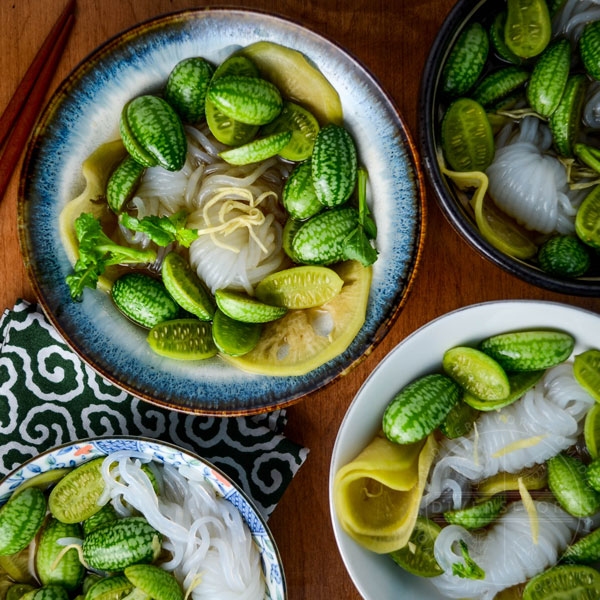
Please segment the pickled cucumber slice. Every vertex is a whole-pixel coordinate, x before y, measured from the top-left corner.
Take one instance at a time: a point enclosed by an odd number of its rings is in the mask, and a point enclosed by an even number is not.
[[[241,356],[251,351],[257,344],[260,338],[261,326],[259,323],[246,323],[232,319],[226,315],[221,310],[217,310],[214,315],[212,332],[214,342],[219,351],[231,356]]]
[[[241,293],[233,292],[225,290],[216,290],[215,297],[218,306],[221,311],[231,318],[235,320],[247,323],[263,323],[275,320],[280,318],[287,313],[287,309],[283,307],[269,305]]]
[[[285,307],[289,309],[305,309],[319,306],[333,299],[342,289],[343,281],[336,272],[329,268],[317,266],[301,266],[276,272],[268,276],[259,283],[255,290],[256,297],[267,304]]]
[[[501,472],[496,475],[481,481],[477,486],[477,493],[483,496],[492,496],[502,492],[519,490],[519,479],[528,491],[546,488],[548,481],[547,470],[545,464],[521,470],[520,472],[512,474],[512,473]]]
[[[217,349],[213,341],[210,324],[196,319],[177,319],[159,323],[150,330],[147,340],[152,350],[161,356],[181,360],[203,360],[216,355]]]
[[[597,600],[600,596],[600,573],[595,569],[590,567],[570,565],[561,565],[552,568],[536,576],[528,582],[523,593],[523,600]]]
[[[247,144],[221,152],[219,156],[224,160],[230,164],[237,165],[245,165],[265,160],[279,153],[289,142],[292,136],[291,131],[285,131],[257,139]]]
[[[409,572],[422,577],[435,577],[440,575],[444,572],[435,559],[433,550],[435,541],[441,530],[440,526],[426,518],[419,516],[416,521],[415,526],[409,540],[408,544],[402,548],[390,554],[391,558],[401,567]]]
[[[308,111],[299,105],[285,100],[281,114],[274,121],[263,127],[263,133],[268,135],[285,131],[292,131],[292,136],[289,142],[279,153],[282,158],[293,161],[303,161],[311,156],[314,145],[319,129],[319,125],[315,117]]]
[[[549,12],[545,0],[508,0],[507,7],[507,20],[505,26],[505,41],[507,48],[520,58],[530,58],[539,54],[545,49],[550,40],[552,31]]]

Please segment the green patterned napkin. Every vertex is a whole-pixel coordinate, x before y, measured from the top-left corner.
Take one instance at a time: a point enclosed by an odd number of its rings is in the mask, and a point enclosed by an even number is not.
[[[224,418],[188,416],[143,402],[110,384],[73,353],[36,305],[20,300],[13,310],[6,310],[0,321],[0,477],[30,458],[47,449],[82,438],[130,434],[168,441],[198,453],[230,475],[254,501],[258,509],[268,518],[289,483],[306,458],[308,450],[287,439],[281,434],[286,422],[285,410],[252,417]]]

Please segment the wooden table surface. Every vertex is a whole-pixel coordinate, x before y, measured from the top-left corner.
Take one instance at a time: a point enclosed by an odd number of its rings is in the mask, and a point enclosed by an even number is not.
[[[505,273],[482,258],[455,233],[437,207],[432,189],[428,186],[426,243],[418,275],[407,305],[383,342],[351,373],[328,388],[313,394],[289,409],[288,436],[310,448],[310,455],[271,518],[270,523],[283,558],[291,600],[350,599],[359,598],[345,570],[337,550],[330,522],[327,490],[329,462],[336,433],[347,407],[363,381],[391,349],[410,333],[437,316],[462,306],[488,300],[522,298],[554,300],[587,308],[600,313],[600,299],[588,299],[554,294],[526,284]],[[418,90],[423,64],[436,31],[453,3],[449,0],[252,0],[243,5],[277,13],[291,18],[338,41],[356,56],[373,72],[396,101],[413,135],[417,132]],[[201,0],[78,0],[76,23],[53,83],[53,88],[91,51],[111,35],[158,14],[207,4]],[[64,5],[65,0],[0,0],[0,111],[4,107]],[[0,309],[13,306],[17,298],[34,299],[20,256],[16,226],[17,176],[15,175],[0,206]]]

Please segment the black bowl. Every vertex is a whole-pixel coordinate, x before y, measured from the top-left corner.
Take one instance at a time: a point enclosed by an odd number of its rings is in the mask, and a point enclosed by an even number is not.
[[[447,16],[434,41],[425,65],[420,88],[420,103],[419,134],[422,158],[425,169],[436,192],[435,196],[439,205],[449,222],[468,243],[483,256],[506,271],[527,282],[552,291],[574,295],[600,297],[600,277],[582,277],[574,279],[566,279],[551,275],[543,271],[532,263],[511,257],[492,246],[479,232],[473,216],[462,206],[452,185],[441,172],[438,158],[441,154],[440,125],[440,112],[439,107],[441,95],[439,84],[442,70],[449,52],[465,26],[475,18],[487,24],[492,18],[506,3],[498,0],[459,0]]]

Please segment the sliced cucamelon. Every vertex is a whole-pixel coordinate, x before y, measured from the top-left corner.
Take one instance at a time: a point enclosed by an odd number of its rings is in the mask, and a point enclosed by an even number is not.
[[[600,79],[600,21],[595,21],[586,25],[579,40],[580,52],[583,64],[588,74],[595,79]]]
[[[33,583],[35,580],[29,569],[29,548],[26,547],[21,551],[11,555],[0,555],[0,580],[3,570],[14,582],[21,583]]]
[[[84,537],[88,535],[92,532],[114,522],[119,518],[117,513],[111,504],[105,504],[98,512],[87,519],[82,524]]]
[[[203,360],[214,356],[217,352],[212,336],[211,324],[197,319],[175,319],[159,323],[150,330],[147,339],[150,348],[159,355],[180,360]]]
[[[292,136],[288,144],[278,153],[283,159],[294,161],[303,161],[311,156],[316,138],[319,131],[319,125],[315,117],[308,111],[299,105],[288,101],[284,101],[282,110],[280,114],[275,120],[263,127],[263,134],[270,135],[276,133],[287,131],[291,131]]]
[[[548,273],[562,277],[573,278],[584,275],[589,270],[591,263],[591,259],[590,254],[585,245],[576,238],[571,236],[554,236],[542,244],[538,252],[537,258],[541,269]]]
[[[593,567],[573,565],[559,565],[535,576],[528,582],[524,589],[522,599],[527,600],[596,600],[600,595],[600,573]]]
[[[552,29],[546,0],[507,0],[507,18],[505,26],[505,41],[507,46],[515,55],[526,59],[536,56],[544,51],[550,41]]]
[[[445,372],[468,392],[483,400],[501,400],[509,396],[510,386],[505,370],[493,359],[481,351],[468,347],[455,347],[445,352],[443,359],[443,367]]]
[[[563,39],[555,42],[547,48],[536,63],[527,88],[527,98],[531,108],[544,117],[549,117],[558,108],[568,80],[571,62],[571,46],[569,40]]]
[[[85,596],[91,587],[100,580],[104,579],[102,576],[95,573],[87,573],[83,580],[81,592]]]
[[[124,575],[116,575],[114,576],[101,578],[93,583],[86,592],[85,600],[120,600],[133,590],[133,586]]]
[[[560,560],[566,563],[578,563],[587,564],[594,563],[600,559],[600,528],[579,540],[574,544],[567,547]]]
[[[106,191],[106,196],[107,202],[112,211],[118,214],[133,196],[136,190],[140,180],[146,168],[141,165],[129,155],[120,164],[110,177],[107,184]]]
[[[152,157],[154,163],[170,171],[178,171],[184,166],[187,150],[187,142],[180,118],[166,101],[155,96],[146,95],[138,97],[126,104],[121,115],[121,119],[126,125],[126,131],[144,152]],[[151,164],[141,163],[145,166],[154,166]],[[136,154],[131,156],[137,161]],[[124,138],[124,142],[129,152]]]
[[[115,281],[110,292],[114,303],[122,313],[137,324],[150,329],[159,323],[176,318],[179,313],[179,307],[167,291],[163,283],[146,274],[138,272],[124,274]]]
[[[247,77],[231,75],[225,75],[212,80],[207,96],[219,111],[239,122],[251,125],[263,125],[269,123],[278,116],[282,109],[283,103],[279,90],[272,83],[257,77]]]
[[[485,171],[493,161],[494,155],[494,140],[492,130],[484,108],[474,100],[466,98],[460,98],[449,106],[444,116],[441,127],[441,140],[443,152],[446,160],[453,170],[465,172],[470,171]]]
[[[42,490],[45,490],[63,478],[68,473],[73,469],[69,468],[57,468],[44,472],[24,481],[19,487],[19,491],[22,491],[30,487],[37,487]]]
[[[93,532],[85,538],[82,547],[83,556],[87,564],[93,568],[109,572],[119,572],[131,565],[139,563],[150,563],[157,558],[161,549],[162,537],[143,517],[126,517],[111,525]]]
[[[489,41],[485,29],[478,23],[472,23],[466,27],[457,40],[448,57],[442,73],[442,89],[444,93],[453,96],[460,96],[466,93],[475,84],[481,73],[487,59],[489,48]]]
[[[566,157],[571,157],[573,154],[573,145],[576,139],[580,124],[587,85],[586,75],[580,74],[569,77],[561,100],[559,105],[550,117],[549,124],[552,134],[555,147],[559,154]]]
[[[555,331],[540,330],[538,331],[526,331],[502,334],[490,337],[480,344],[480,349],[493,358],[507,371],[530,371],[550,368],[562,362],[568,358],[573,350],[575,341],[573,337],[566,333]]]
[[[425,517],[418,516],[414,527],[407,545],[390,554],[391,558],[401,567],[405,570],[416,575],[423,577],[435,577],[440,575],[444,572],[435,559],[434,554],[434,547],[435,541],[441,530],[440,526]]]
[[[586,466],[579,460],[562,453],[548,460],[548,485],[554,496],[565,511],[574,516],[579,517],[591,516],[600,510],[600,494],[591,488],[585,480]]]
[[[318,199],[312,181],[312,171],[311,160],[300,163],[292,172],[287,180],[282,193],[282,201],[285,208],[291,217],[298,220],[305,220],[313,216],[322,211],[324,207]]]
[[[53,516],[61,522],[71,524],[84,521],[101,510],[101,506],[97,503],[103,493],[105,486],[101,471],[101,466],[105,458],[97,458],[78,467],[65,476],[51,491],[48,502],[48,507]]]
[[[357,154],[353,139],[345,129],[331,123],[319,131],[315,143],[311,161],[313,185],[318,199],[323,205],[330,207],[336,207],[345,203],[351,195],[355,187],[357,179]]]
[[[191,268],[186,260],[175,252],[170,252],[164,259],[161,269],[162,280],[166,289],[179,306],[204,321],[211,320],[216,308],[214,300],[197,275]]]
[[[460,398],[460,387],[448,377],[432,373],[413,382],[401,390],[388,405],[383,416],[383,430],[387,438],[396,443],[403,444],[413,443],[424,438],[442,423],[452,408]]]
[[[26,594],[37,589],[33,585],[20,583],[15,583],[8,588],[6,592],[6,596],[5,600],[19,600]]]
[[[325,265],[338,262],[344,259],[344,239],[358,226],[358,213],[354,207],[343,207],[322,212],[314,216],[303,224],[293,237],[292,246],[292,251],[300,262],[308,264],[321,264]]]
[[[589,464],[586,471],[586,480],[589,486],[593,488],[595,491],[600,492],[600,460],[596,460]]]
[[[180,61],[171,72],[168,79],[165,92],[165,99],[174,109],[185,123],[196,124],[204,117],[206,93],[213,74],[213,67],[202,57],[192,57]]]
[[[157,166],[158,163],[155,157],[147,151],[135,137],[125,116],[127,106],[126,104],[120,116],[119,128],[122,141],[124,146],[128,153],[136,162],[145,167],[152,167]]]
[[[479,411],[473,408],[460,399],[452,408],[439,428],[442,433],[450,439],[462,437],[468,434],[473,427],[473,424],[479,415]]]
[[[444,517],[448,523],[461,526],[468,530],[472,530],[482,528],[493,522],[499,515],[506,503],[506,498],[504,494],[499,494],[487,500],[463,509],[445,512]]]
[[[514,54],[506,45],[505,38],[505,28],[507,15],[506,11],[502,11],[497,14],[492,23],[489,34],[490,40],[493,47],[500,58],[506,61],[517,65],[522,63],[523,59]]]
[[[303,223],[302,221],[290,218],[285,223],[282,234],[282,246],[285,253],[296,263],[302,262],[300,260],[293,251],[292,246],[293,240],[300,227],[302,227]]]
[[[149,565],[142,564],[131,566],[125,569],[124,573],[127,578],[137,589],[142,591],[150,598],[154,600],[183,600],[183,594],[180,585],[173,575],[154,565]]]
[[[269,305],[262,302],[245,294],[226,290],[216,290],[215,297],[218,306],[221,311],[231,318],[235,320],[247,323],[263,323],[272,321],[280,318],[287,313],[287,309],[284,307]]]
[[[84,574],[84,567],[80,562],[77,550],[73,548],[67,552],[53,568],[58,557],[64,549],[64,545],[59,544],[58,540],[65,538],[82,538],[82,532],[79,524],[70,524],[62,523],[54,518],[50,518],[42,531],[36,554],[36,568],[39,578],[43,585],[55,584],[60,585],[68,591],[72,592],[76,590],[82,582]]]
[[[593,248],[600,249],[600,185],[593,187],[591,192],[587,195],[578,209],[575,222],[575,228],[577,236],[585,243]]]
[[[526,83],[530,76],[529,71],[517,66],[509,66],[494,72],[487,76],[477,85],[472,94],[473,99],[484,107],[488,107],[499,102],[514,92]]]
[[[580,385],[595,399],[597,403],[600,403],[600,350],[596,349],[590,349],[576,356],[574,362],[573,370],[575,378]]]
[[[214,342],[219,351],[230,356],[241,356],[249,352],[256,347],[260,338],[261,326],[259,323],[247,323],[235,320],[226,315],[218,308],[214,315],[213,322],[212,333]]]
[[[286,147],[292,136],[291,131],[286,131],[259,138],[254,140],[244,145],[223,151],[218,155],[229,164],[238,165],[245,165],[265,160],[280,153],[282,149]]]
[[[32,600],[69,600],[68,592],[61,586],[52,584],[50,585],[44,586],[38,590],[26,593],[22,598],[26,600],[30,593],[32,596]]]
[[[35,487],[31,487],[20,492],[17,490],[0,510],[0,555],[11,555],[19,552],[28,546],[37,533],[41,526],[46,512],[46,500],[42,491]]]

